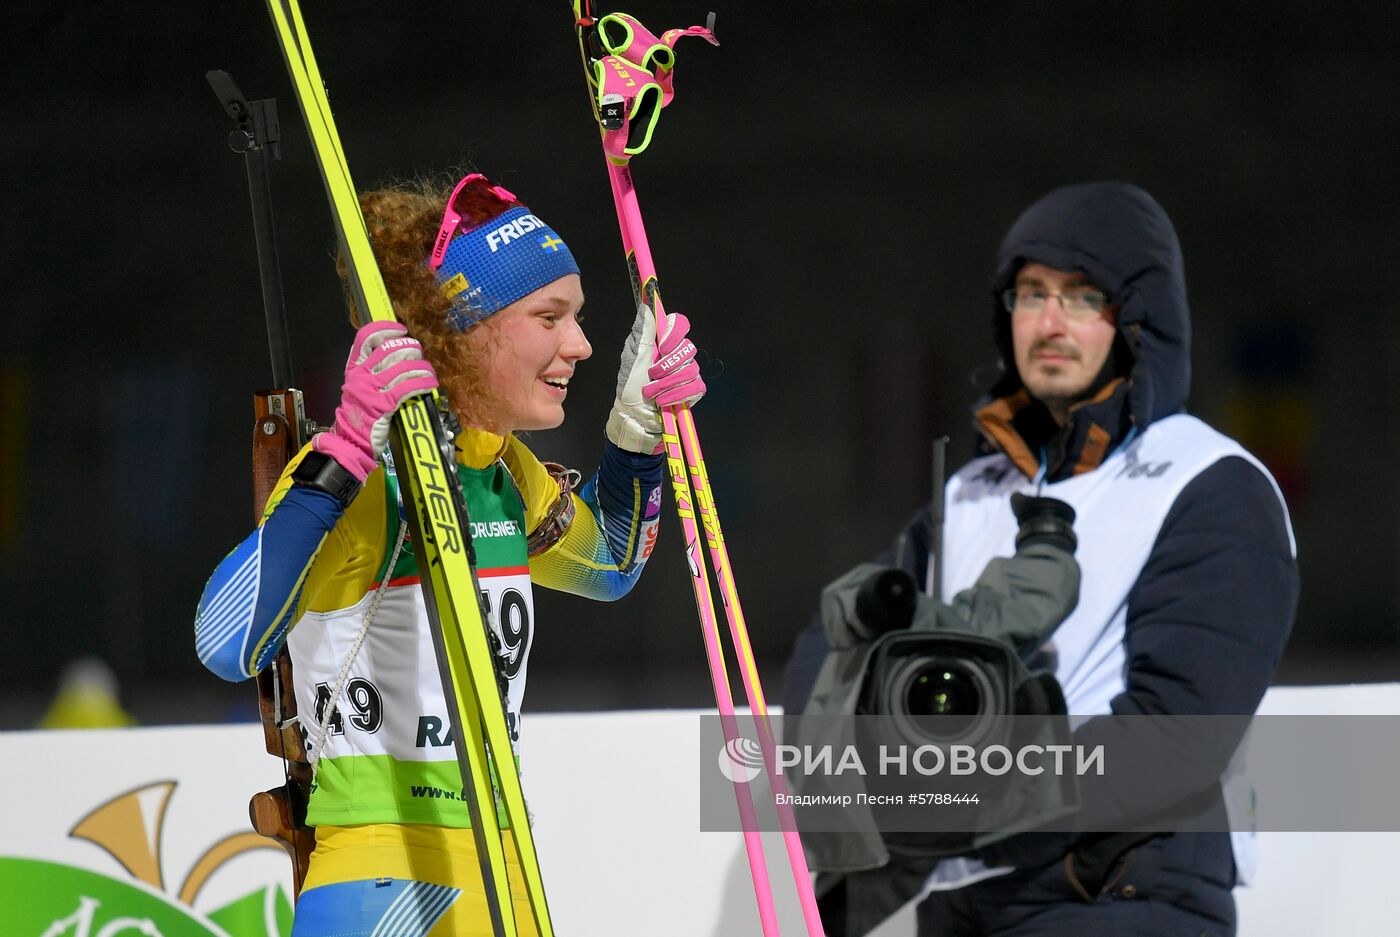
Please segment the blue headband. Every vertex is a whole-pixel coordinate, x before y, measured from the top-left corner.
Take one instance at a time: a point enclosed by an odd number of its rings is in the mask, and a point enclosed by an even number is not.
[[[460,234],[451,241],[437,274],[443,294],[453,301],[448,320],[459,330],[464,330],[526,295],[566,275],[579,273],[579,269],[571,252],[553,230],[524,206],[513,208],[475,228]]]

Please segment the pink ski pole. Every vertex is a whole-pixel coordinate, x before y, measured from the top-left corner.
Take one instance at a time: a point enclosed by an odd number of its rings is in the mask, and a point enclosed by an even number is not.
[[[717,702],[727,743],[735,740],[737,725],[707,578],[699,551],[694,513],[699,510],[748,701],[754,716],[780,819],[784,841],[809,935],[824,935],[809,872],[781,773],[777,768],[775,740],[693,418],[688,405],[663,410],[663,427],[667,458],[682,526]],[[658,292],[656,272],[627,162],[648,144],[660,109],[672,99],[673,44],[683,35],[699,35],[714,43],[712,14],[709,26],[667,31],[659,41],[634,19],[621,13],[602,18],[620,23],[626,48],[611,49],[605,36],[602,45],[613,53],[590,69],[583,30],[598,22],[589,17],[586,0],[576,0],[574,6],[586,70],[596,94],[595,107],[603,127],[604,150],[624,247],[631,268],[636,299],[652,306],[662,331],[666,317]],[[755,890],[767,935],[772,909],[772,898],[750,793],[735,782]],[[660,80],[652,79],[651,67],[661,73]]]
[[[665,451],[675,503],[686,545],[685,549],[715,697],[727,747],[740,737],[704,557],[701,551],[692,495],[678,427],[678,415],[687,418],[691,415],[687,405],[662,410]],[[623,192],[631,190],[630,171],[610,163],[608,167],[626,254],[637,270],[638,300],[653,305],[660,331],[665,319],[644,230],[635,230],[625,218]],[[778,923],[752,795],[747,783],[736,780],[734,786],[747,855],[764,935],[779,935]],[[635,197],[630,201],[635,210]]]
[[[774,795],[785,847],[809,935],[824,935],[811,878],[790,804],[786,800],[788,789],[777,766],[775,740],[742,609],[692,413],[688,406],[678,406],[662,411],[668,461],[674,481],[676,473],[688,469],[694,508],[699,514],[719,588],[749,705],[753,715]],[[627,168],[608,164],[624,245],[647,295],[654,297],[659,331],[664,329],[664,315],[656,285],[656,275],[630,174]],[[717,700],[721,694],[733,712],[727,674],[722,657],[718,659],[719,673],[712,662],[711,671],[715,679]],[[677,467],[673,449],[676,433],[685,456],[685,468]],[[697,543],[687,531],[687,555],[694,551]],[[707,610],[712,622],[714,614],[712,604]]]

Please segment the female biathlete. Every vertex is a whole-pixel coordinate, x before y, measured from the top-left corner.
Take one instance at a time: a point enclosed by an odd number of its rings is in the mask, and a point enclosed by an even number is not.
[[[659,342],[652,310],[641,307],[626,342],[599,470],[575,491],[577,475],[539,461],[514,433],[558,426],[575,367],[592,354],[578,315],[584,299],[575,261],[559,236],[509,192],[472,173],[453,188],[398,187],[367,193],[360,202],[398,323],[373,322],[358,328],[332,429],[321,433],[288,465],[257,529],[221,562],[203,591],[194,630],[201,662],[226,680],[244,680],[269,663],[285,641],[294,660],[297,704],[317,771],[307,817],[317,839],[295,917],[294,936],[492,933],[451,737],[451,712],[442,692],[396,478],[385,452],[390,417],[403,401],[438,388],[458,418],[457,459],[478,561],[477,570],[508,685],[507,720],[516,739],[534,629],[531,583],[604,601],[623,596],[639,576],[656,532],[662,471],[660,406],[698,401],[705,391],[684,316],[670,315]],[[534,933],[512,839],[505,837],[520,933]]]

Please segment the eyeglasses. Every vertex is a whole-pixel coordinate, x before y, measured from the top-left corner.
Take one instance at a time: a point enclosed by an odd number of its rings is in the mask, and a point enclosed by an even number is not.
[[[1086,319],[1103,313],[1109,303],[1108,296],[1101,290],[1091,287],[1070,287],[1063,291],[1051,291],[1040,285],[1023,284],[1002,291],[1003,304],[1008,312],[1038,314],[1043,311],[1050,296],[1058,299],[1066,316],[1076,319]]]
[[[501,186],[492,184],[482,173],[471,173],[459,181],[447,201],[443,219],[434,241],[434,245],[430,258],[430,268],[435,271],[442,265],[448,246],[462,222],[462,210],[457,207],[458,197],[472,184],[490,188],[495,195],[508,202],[518,201],[515,195]]]

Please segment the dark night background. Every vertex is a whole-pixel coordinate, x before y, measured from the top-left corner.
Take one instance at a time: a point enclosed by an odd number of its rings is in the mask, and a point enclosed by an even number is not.
[[[1397,396],[1391,388],[1400,330],[1393,270],[1400,259],[1397,32],[1388,6],[1289,2],[1210,4],[997,2],[976,4],[735,4],[717,9],[718,50],[690,38],[679,45],[678,95],[634,171],[668,307],[691,316],[712,389],[696,416],[768,696],[778,698],[784,657],[824,583],[881,547],[929,492],[929,438],[947,432],[957,463],[971,450],[968,406],[993,375],[986,292],[995,244],[1020,209],[1052,186],[1119,177],[1150,190],[1173,217],[1184,245],[1195,330],[1192,411],[1240,439],[1270,465],[1286,490],[1299,541],[1303,600],[1280,682],[1400,680]],[[264,7],[245,0],[226,4],[21,4],[7,25],[3,120],[5,333],[0,361],[0,729],[33,724],[68,659],[97,654],[117,670],[125,705],[146,723],[251,717],[253,687],[225,685],[201,669],[192,650],[193,611],[208,572],[250,526],[250,394],[270,380],[243,161],[224,142],[232,126],[203,78],[208,68],[228,69],[249,98],[277,97],[285,143],[272,182],[297,373],[313,414],[328,421],[348,340],[323,192]],[[474,164],[521,195],[569,241],[583,269],[594,355],[572,387],[567,425],[529,440],[539,455],[593,470],[631,308],[615,219],[564,2],[399,4],[307,0],[304,11],[357,184]],[[528,706],[537,710],[713,705],[691,596],[669,507],[659,547],[637,589],[616,608],[541,591]],[[656,31],[703,21],[707,4],[639,0],[627,8]]]

